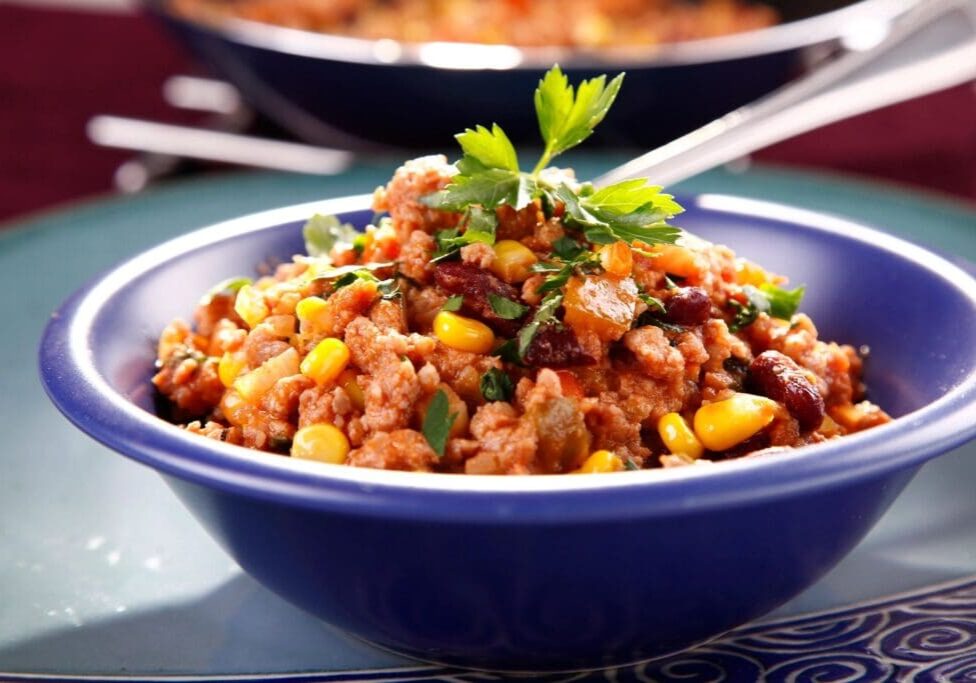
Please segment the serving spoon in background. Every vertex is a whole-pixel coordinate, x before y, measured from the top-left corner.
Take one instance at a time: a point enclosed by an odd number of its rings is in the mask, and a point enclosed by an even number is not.
[[[889,0],[902,9],[891,18],[866,16],[849,27],[841,41],[842,53],[805,76],[690,133],[604,173],[593,181],[598,186],[636,177],[648,177],[658,185],[669,185],[767,146],[839,120],[976,80],[976,0]],[[351,152],[226,132],[99,115],[89,122],[88,135],[97,144],[163,155],[330,176],[345,170],[353,159]]]
[[[891,21],[866,22],[850,26],[841,42],[847,51],[813,72],[694,131],[604,173],[593,181],[597,187],[636,177],[648,177],[656,184],[667,186],[780,141],[853,116],[976,80],[976,0],[915,0]]]

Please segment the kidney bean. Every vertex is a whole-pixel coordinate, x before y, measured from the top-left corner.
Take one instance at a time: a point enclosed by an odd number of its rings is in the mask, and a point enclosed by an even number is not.
[[[461,262],[444,262],[437,265],[434,271],[434,279],[439,286],[450,295],[463,295],[465,312],[477,317],[504,336],[513,336],[521,326],[518,320],[509,320],[499,317],[492,308],[489,299],[489,294],[494,294],[520,303],[519,291],[487,271],[475,265]]]
[[[753,360],[748,371],[747,384],[753,390],[772,399],[784,404],[792,416],[798,420],[801,430],[806,431],[816,429],[822,423],[825,412],[824,400],[816,388],[811,383],[792,359],[777,351],[770,350],[762,353]]]
[[[665,318],[667,322],[679,325],[699,325],[705,323],[711,316],[711,300],[707,293],[699,287],[683,287],[674,291],[665,304],[666,313]]]
[[[568,327],[562,327],[551,324],[541,325],[526,352],[524,359],[528,365],[538,367],[559,368],[592,364],[596,361],[584,352],[572,330]]]

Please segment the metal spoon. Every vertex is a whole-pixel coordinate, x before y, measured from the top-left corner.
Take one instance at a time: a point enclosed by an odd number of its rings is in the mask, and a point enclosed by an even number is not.
[[[593,181],[598,186],[636,177],[649,177],[656,184],[669,185],[782,140],[855,115],[945,89],[976,79],[976,0],[920,0],[885,25],[852,26],[848,38],[849,51],[805,77],[669,143],[605,173]]]

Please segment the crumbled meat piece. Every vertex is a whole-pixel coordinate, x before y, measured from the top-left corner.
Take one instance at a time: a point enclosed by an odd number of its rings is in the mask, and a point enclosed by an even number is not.
[[[482,269],[489,269],[495,258],[495,253],[491,246],[480,242],[475,243],[463,246],[460,250],[461,262],[472,265]]]
[[[393,470],[416,471],[431,471],[438,463],[438,458],[421,433],[411,429],[398,429],[393,431],[376,433],[366,439],[362,446],[351,451],[348,456],[347,464],[358,467]]]
[[[403,245],[398,261],[399,272],[419,284],[429,284],[432,280],[434,265],[430,261],[436,247],[433,237],[429,234],[420,230],[414,230]]]
[[[454,227],[459,219],[458,214],[433,209],[422,203],[420,198],[434,193],[448,185],[456,170],[442,154],[410,160],[396,170],[392,179],[384,188],[379,188],[374,195],[373,209],[380,212],[385,211],[391,216],[400,243],[406,243],[411,233],[417,229],[431,234],[436,230]]]
[[[464,469],[467,474],[530,474],[538,443],[534,426],[531,420],[520,418],[513,407],[507,403],[493,402],[479,408],[471,420],[470,429],[472,435],[479,445],[477,452],[465,461]]]

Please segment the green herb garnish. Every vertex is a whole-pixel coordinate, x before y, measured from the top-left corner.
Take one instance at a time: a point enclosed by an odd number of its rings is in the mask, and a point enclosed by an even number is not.
[[[760,313],[765,313],[773,317],[788,320],[793,316],[798,308],[804,294],[805,287],[801,286],[793,290],[786,290],[769,283],[764,283],[758,288],[751,285],[742,286],[742,290],[748,302],[744,305],[734,300],[729,300],[735,311],[735,315],[729,326],[730,331],[737,332],[751,324],[757,319]]]
[[[519,358],[524,358],[541,325],[546,324],[551,324],[555,317],[556,312],[563,301],[563,292],[553,291],[545,296],[531,321],[520,330],[517,337],[518,341],[517,350]]]
[[[760,292],[769,300],[769,314],[773,317],[788,320],[795,314],[799,307],[805,292],[805,286],[800,286],[792,290],[786,290],[770,283],[764,283],[759,286]]]
[[[368,269],[362,266],[357,266],[355,270],[351,270],[343,273],[333,281],[333,292],[337,291],[342,288],[349,285],[358,280],[370,281],[375,282],[382,299],[389,300],[400,296],[400,292],[398,284],[395,278],[391,278],[384,280],[380,280]]]
[[[355,240],[362,234],[349,223],[341,223],[336,216],[315,214],[303,227],[303,234],[307,253],[312,257],[327,256],[337,244],[354,248]]]
[[[664,303],[659,299],[646,293],[641,290],[638,294],[639,299],[648,306],[648,311],[660,314],[666,314],[666,309]]]
[[[449,297],[441,308],[442,311],[455,312],[461,308],[463,304],[463,295],[454,295]]]
[[[624,76],[623,72],[606,84],[606,75],[581,82],[576,93],[557,64],[545,74],[535,92],[534,101],[541,134],[545,143],[545,149],[532,174],[537,175],[554,157],[579,144],[590,136],[596,126],[602,121],[619,92]]]
[[[501,318],[507,320],[516,320],[524,316],[529,309],[529,307],[496,294],[488,293],[488,300],[491,308],[496,315]]]
[[[209,305],[215,297],[225,292],[231,293],[235,293],[245,286],[252,284],[252,279],[245,277],[234,277],[223,280],[215,285],[199,300],[198,305],[203,306]]]
[[[490,368],[482,377],[480,383],[480,390],[483,397],[488,401],[509,401],[514,393],[514,385],[510,377],[504,372],[496,368]]]
[[[585,140],[603,119],[616,97],[624,76],[620,74],[608,83],[605,76],[585,80],[574,90],[558,66],[554,66],[541,80],[535,92],[535,107],[545,147],[531,174],[521,171],[514,146],[499,125],[477,126],[455,136],[464,153],[456,165],[458,172],[446,188],[421,199],[425,204],[438,209],[465,213],[462,224],[472,221],[474,206],[479,208],[494,219],[493,209],[507,204],[519,210],[537,198],[550,208],[560,201],[567,206],[567,223],[576,223],[592,243],[606,243],[621,239],[629,242],[637,240],[647,243],[673,243],[681,231],[665,223],[668,218],[683,211],[670,195],[662,194],[659,187],[649,186],[642,180],[628,180],[595,191],[585,185],[577,192],[563,183],[555,187],[544,180],[541,173],[555,157]]]
[[[459,413],[449,414],[449,402],[446,394],[442,389],[438,389],[429,404],[422,424],[422,434],[438,457],[442,457],[450,431]]]

